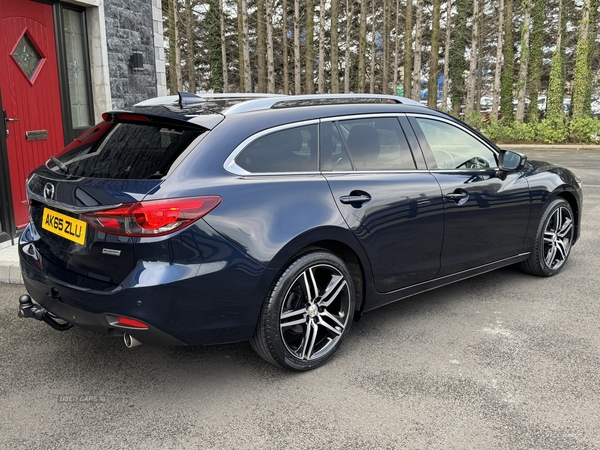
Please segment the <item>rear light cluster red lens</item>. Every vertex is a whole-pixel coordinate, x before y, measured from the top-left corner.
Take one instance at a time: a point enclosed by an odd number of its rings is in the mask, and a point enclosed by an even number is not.
[[[204,216],[214,209],[221,201],[221,196],[202,196],[200,197],[193,197],[126,203],[117,208],[93,213],[84,214],[83,218],[94,228],[105,233],[136,237],[159,236],[169,234],[190,224]]]

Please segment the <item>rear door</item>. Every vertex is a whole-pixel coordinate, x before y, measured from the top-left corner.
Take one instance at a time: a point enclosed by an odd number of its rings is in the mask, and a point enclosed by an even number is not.
[[[429,172],[416,170],[425,166],[419,151],[414,158],[398,118],[393,116],[324,121],[321,125],[322,168],[341,213],[367,253],[371,264],[376,289],[380,292],[388,292],[434,278],[439,270],[443,231],[443,208],[440,188],[435,178]]]

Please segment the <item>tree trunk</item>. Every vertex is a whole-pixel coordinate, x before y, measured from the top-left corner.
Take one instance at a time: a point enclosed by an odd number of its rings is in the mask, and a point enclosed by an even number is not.
[[[472,32],[471,40],[470,59],[469,73],[466,96],[465,113],[473,112],[474,106],[475,93],[477,74],[477,48],[479,31],[478,27],[479,21],[479,0],[474,0],[473,3]]]
[[[454,42],[450,49],[450,56],[449,60],[450,68],[450,78],[452,82],[451,89],[451,94],[453,113],[457,118],[460,114],[463,101],[464,103],[465,87],[464,72],[466,67],[465,56],[467,37],[467,26],[468,4],[467,0],[456,0],[456,11],[457,11],[453,33]]]
[[[440,18],[441,0],[433,0],[432,24],[431,43],[430,62],[429,64],[430,68],[428,80],[428,106],[435,109],[437,105],[438,79],[439,44]]]
[[[399,49],[399,41],[400,43],[399,34],[399,25],[400,27],[399,19],[400,15],[399,11],[399,0],[396,0],[396,7],[395,11],[396,15],[395,27],[394,50],[394,63],[393,67],[394,71],[393,78],[393,87],[394,91],[393,94],[396,95],[398,86],[398,72],[399,68],[398,65],[399,57],[398,59]]]
[[[552,59],[551,71],[550,73],[548,90],[546,112],[546,118],[552,121],[562,120],[563,116],[564,74],[563,76],[564,62],[563,25],[566,15],[564,11],[563,1],[559,0],[558,11],[558,29],[556,43],[556,47]]]
[[[331,0],[331,29],[330,34],[331,38],[331,93],[339,93],[339,52],[338,48],[339,42],[338,34],[339,20],[339,7],[338,0]]]
[[[257,67],[258,83],[257,88],[258,92],[262,93],[266,92],[267,88],[266,46],[265,17],[265,0],[257,0],[257,27],[256,31],[257,39]]]
[[[390,18],[390,0],[383,0],[383,19],[382,56],[381,79],[382,84],[381,91],[384,94],[389,94],[389,81],[388,77],[389,73],[389,54],[390,32],[390,26],[389,22]]]
[[[318,91],[320,95],[326,93],[325,82],[325,0],[320,0],[319,19],[319,50],[318,83]]]
[[[493,93],[492,108],[491,113],[494,118],[498,117],[500,94],[500,79],[502,63],[503,47],[504,17],[504,0],[499,0],[498,23],[497,50],[496,48],[496,62],[494,76]]]
[[[196,81],[195,58],[195,51],[193,27],[194,18],[193,18],[191,6],[191,0],[185,0],[185,16],[186,43],[187,41],[186,50],[186,69],[189,87],[189,92],[196,93]]]
[[[223,71],[222,44],[220,36],[220,30],[221,26],[220,21],[219,0],[208,0],[208,9],[205,16],[204,27],[206,31],[207,35],[203,42],[208,50],[208,54],[210,66],[210,85],[215,93],[223,92]],[[195,87],[189,92],[196,92]],[[190,50],[188,45],[188,51]]]
[[[573,118],[583,117],[587,115],[587,109],[585,105],[587,86],[591,77],[589,63],[590,42],[589,38],[590,18],[590,0],[583,0],[582,13],[581,19],[579,25],[579,29],[574,76],[573,83],[573,89],[572,112]]]
[[[244,60],[244,92],[248,93],[252,92],[252,87],[250,65],[249,38],[248,13],[247,15],[247,0],[241,0],[242,8],[242,37]]]
[[[172,95],[177,94],[176,69],[175,50],[176,46],[175,33],[176,24],[175,17],[175,6],[173,0],[168,0],[168,28],[169,50],[169,77],[168,81],[169,87],[169,91]]]
[[[289,55],[288,46],[288,19],[287,0],[282,0],[283,17],[282,18],[282,50],[283,72],[283,94],[288,95],[290,94],[289,87],[289,68],[288,53]]]
[[[543,57],[543,53],[542,49],[544,34],[544,12],[545,0],[533,0],[532,13],[532,18],[533,24],[532,28],[530,52],[529,69],[527,84],[527,96],[531,100],[527,111],[528,123],[537,122],[539,118],[539,113],[537,101],[539,95]]]
[[[273,21],[273,0],[265,0],[265,10],[266,14],[265,18],[266,24],[266,35],[267,53],[266,57],[267,61],[267,93],[275,93],[275,77],[274,62]]]
[[[523,122],[525,117],[526,95],[526,82],[528,74],[529,56],[529,44],[530,26],[531,4],[531,0],[523,0],[524,17],[522,26],[521,39],[521,53],[517,87],[517,102],[516,121]],[[536,103],[537,99],[534,100]]]
[[[244,71],[245,67],[244,54],[243,27],[243,17],[244,17],[242,13],[243,9],[242,0],[237,0],[237,4],[238,38],[238,57],[239,61],[238,65],[239,79],[239,85],[238,92],[245,92],[245,75]]]
[[[600,0],[590,0],[590,7],[589,25],[588,36],[589,47],[588,58],[588,80],[586,87],[584,98],[584,114],[587,116],[591,116],[592,112],[592,106],[591,108],[594,76],[592,68],[593,59],[595,56],[595,52],[597,48],[596,42],[597,32],[597,25],[596,18],[598,11]]]
[[[357,81],[357,88],[358,92],[363,93],[365,92],[365,61],[366,45],[367,23],[366,19],[367,17],[367,1],[362,1],[360,4],[360,20],[359,43],[358,68]]]
[[[306,0],[306,45],[305,54],[306,58],[305,63],[305,94],[314,94],[314,15],[314,0]]]
[[[179,44],[178,19],[178,0],[169,0],[168,10],[169,16],[169,86],[171,94],[175,94],[182,90],[181,57]]]
[[[369,91],[372,95],[375,91],[375,57],[376,59],[375,50],[375,40],[374,38],[376,34],[375,6],[375,2],[376,1],[372,0],[372,34],[373,38],[371,41],[371,50],[370,73],[370,89]]]
[[[512,104],[513,96],[514,62],[513,37],[512,34],[513,23],[512,25],[513,11],[513,0],[506,0],[505,5],[504,32],[503,61],[501,76],[500,108],[503,120],[510,123],[514,120],[513,103]]]
[[[480,32],[478,37],[477,68],[478,66],[477,77],[477,84],[475,98],[475,109],[478,114],[481,112],[481,102],[483,86],[483,49],[483,42],[482,32]],[[483,30],[483,11],[480,11],[478,23],[479,30]]]
[[[177,82],[177,90],[179,91],[183,90],[183,85],[181,63],[181,48],[179,44],[180,40],[179,36],[178,21],[179,23],[178,12],[178,0],[173,0],[175,6],[174,10],[175,20],[175,25],[174,29],[175,35],[175,43],[176,41],[175,50],[176,76]]]
[[[412,64],[413,60],[412,47],[412,32],[413,28],[412,21],[412,0],[406,0],[406,2],[404,36],[404,63],[403,74],[404,96],[408,98],[412,98]]]
[[[414,63],[413,72],[413,93],[412,98],[417,101],[420,101],[421,79],[420,73],[421,71],[422,41],[422,21],[423,11],[422,0],[417,0],[416,5],[415,35]]]
[[[354,2],[351,3],[350,0],[346,0],[346,23],[345,46],[345,51],[344,74],[344,93],[351,93],[350,86],[350,68],[351,64],[350,55],[351,24],[354,9]]]
[[[301,94],[301,68],[300,45],[300,25],[299,27],[300,17],[299,0],[294,0],[294,70],[295,92],[296,96]]]
[[[227,48],[225,36],[225,24],[223,6],[223,0],[219,0],[220,26],[221,47],[222,57],[222,61],[223,83],[223,92],[229,92],[229,86],[227,64]]]
[[[452,4],[452,0],[447,0],[446,15],[446,33],[444,53],[444,68],[442,92],[442,111],[448,111],[449,76],[450,58],[451,34]]]

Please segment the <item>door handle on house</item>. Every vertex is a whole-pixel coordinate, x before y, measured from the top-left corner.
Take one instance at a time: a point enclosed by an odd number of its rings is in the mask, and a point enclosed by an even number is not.
[[[18,122],[21,120],[14,118],[8,118],[6,115],[6,110],[3,110],[3,114],[5,123],[6,137],[7,139],[9,136],[9,132],[8,123],[11,122]]]

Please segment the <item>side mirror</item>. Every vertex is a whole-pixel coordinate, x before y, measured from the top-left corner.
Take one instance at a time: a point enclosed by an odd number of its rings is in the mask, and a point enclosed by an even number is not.
[[[520,170],[524,165],[527,159],[526,155],[510,150],[501,150],[499,156],[499,170],[507,172],[516,170]]]

